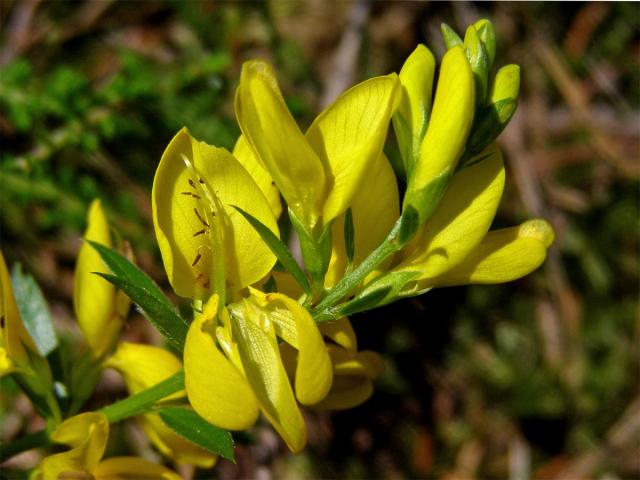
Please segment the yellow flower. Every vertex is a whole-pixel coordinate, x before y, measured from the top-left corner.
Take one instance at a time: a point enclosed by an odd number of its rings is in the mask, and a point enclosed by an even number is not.
[[[397,106],[400,96],[398,80],[395,74],[370,79],[355,86],[345,92],[316,118],[304,135],[286,106],[271,66],[264,61],[255,60],[244,63],[235,101],[236,115],[243,135],[279,189],[293,214],[309,233],[321,219],[322,230],[349,207],[356,192],[365,185],[365,175],[371,165],[381,154],[391,117]]]
[[[243,163],[223,148],[217,148],[196,140],[183,128],[172,140],[163,155],[155,175],[152,195],[153,217],[156,235],[169,281],[177,294],[186,298],[207,299],[213,292],[223,296],[227,289],[233,293],[259,280],[267,274],[277,259],[250,224],[232,206],[239,207],[259,220],[277,235],[279,234],[273,210],[279,205],[269,191],[270,182],[264,171],[241,145],[236,148]],[[261,186],[267,193],[271,201],[267,200]],[[253,179],[248,171],[256,175],[257,180]]]
[[[110,273],[100,256],[91,245],[86,242],[82,246],[78,256],[74,280],[74,308],[77,320],[94,358],[100,358],[110,350],[116,342],[130,306],[130,301],[128,297],[109,282],[93,272]],[[89,209],[87,217],[88,225],[84,235],[84,239],[96,242],[108,247],[112,247],[108,221],[99,200],[94,200]]]
[[[4,257],[0,250],[0,377],[28,365],[30,355],[37,355],[37,348],[22,322],[13,292],[11,281]]]
[[[113,356],[108,359],[104,366],[118,370],[124,378],[128,391],[132,395],[151,387],[159,383],[179,371],[182,366],[181,362],[171,353],[161,348],[149,345],[138,344],[127,342],[120,342]],[[192,464],[205,468],[210,468],[215,464],[217,457],[180,436],[167,426],[157,414],[149,413],[137,418],[147,436],[161,453],[182,464]],[[185,392],[181,391],[165,398],[164,400],[178,399],[185,397]]]
[[[392,266],[388,267],[386,273],[374,280],[372,285],[379,285],[396,275],[403,274],[412,279],[397,293],[403,295],[415,295],[435,287],[476,283],[500,283],[514,280],[528,274],[540,266],[546,256],[546,251],[553,241],[554,235],[552,227],[542,219],[529,220],[518,227],[489,231],[497,210],[503,191],[505,175],[502,157],[497,146],[493,143],[479,155],[481,160],[461,170],[454,175],[438,207],[407,247],[397,255]],[[369,283],[381,272],[369,276]]]
[[[403,66],[400,77],[405,93],[402,104],[403,108],[398,114],[410,128],[409,132],[400,136],[401,141],[403,136],[411,139],[410,148],[404,147],[405,156],[409,154],[407,174],[407,189],[404,200],[403,211],[410,207],[418,213],[420,224],[424,223],[435,207],[464,149],[473,122],[475,109],[475,94],[473,74],[462,46],[454,47],[447,51],[442,60],[433,106],[430,112],[426,101],[430,100],[430,85],[427,91],[429,95],[416,93],[423,91],[425,78],[428,86],[433,76],[433,67],[429,53],[426,47],[419,46]]]
[[[196,317],[189,330],[184,350],[185,384],[190,403],[201,416],[212,423],[226,429],[241,430],[253,426],[260,409],[293,452],[301,451],[306,442],[306,428],[296,400],[305,405],[318,403],[328,394],[332,381],[331,361],[317,326],[306,309],[289,297],[276,293],[266,294],[250,288],[250,296],[219,311],[218,299],[215,295],[208,301],[202,314]],[[298,362],[292,389],[281,359],[277,336],[298,352]]]
[[[55,442],[70,446],[71,450],[48,456],[43,459],[34,476],[36,479],[49,480],[84,478],[111,480],[141,478],[152,480],[179,480],[180,476],[165,467],[140,458],[132,457],[114,457],[102,461],[109,435],[109,423],[103,414],[95,412],[88,412],[71,417],[59,425],[50,435],[51,439]]]

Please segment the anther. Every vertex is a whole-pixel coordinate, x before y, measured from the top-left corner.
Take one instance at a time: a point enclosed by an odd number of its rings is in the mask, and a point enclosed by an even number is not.
[[[197,217],[205,227],[209,227],[209,225],[202,217],[198,211],[197,208],[194,208],[194,213],[195,213]]]

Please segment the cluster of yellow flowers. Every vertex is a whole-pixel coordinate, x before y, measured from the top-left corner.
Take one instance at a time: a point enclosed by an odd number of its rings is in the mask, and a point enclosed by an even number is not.
[[[528,274],[543,262],[554,232],[545,220],[530,220],[516,227],[489,231],[503,192],[505,174],[502,157],[494,140],[513,114],[519,91],[519,67],[503,66],[492,81],[489,76],[495,52],[492,24],[483,19],[468,29],[464,41],[446,27],[443,32],[448,48],[442,60],[435,91],[432,95],[436,65],[432,52],[420,44],[398,73],[366,80],[343,93],[303,133],[287,107],[271,65],[255,59],[244,64],[235,99],[236,116],[242,133],[232,153],[194,139],[185,127],[171,140],[158,165],[152,192],[153,222],[167,276],[176,294],[192,301],[195,313],[186,338],[182,362],[163,348],[116,342],[130,302],[117,288],[91,272],[108,272],[97,253],[88,245],[83,246],[78,261],[74,302],[79,324],[101,368],[110,367],[120,371],[131,393],[139,392],[176,373],[184,364],[185,390],[169,398],[185,398],[200,416],[218,427],[236,431],[252,427],[261,411],[294,453],[306,446],[306,428],[299,406],[321,409],[348,409],[368,399],[383,368],[382,358],[374,352],[360,351],[348,315],[443,286],[510,281]],[[101,461],[109,425],[99,414],[81,414],[62,423],[51,438],[75,449],[49,458],[41,465],[41,472],[88,471],[97,477],[117,466],[138,469],[132,459]],[[216,457],[176,435],[152,412],[139,419],[157,449],[179,461],[211,467]],[[25,357],[30,339],[15,317],[2,261],[3,332],[0,364],[7,373]],[[109,227],[98,201],[90,208],[86,238],[111,247]],[[304,271],[299,267],[280,238],[278,223],[285,212],[300,242]],[[383,150],[392,126],[401,159],[392,166]],[[158,477],[171,478],[172,473],[154,469]]]

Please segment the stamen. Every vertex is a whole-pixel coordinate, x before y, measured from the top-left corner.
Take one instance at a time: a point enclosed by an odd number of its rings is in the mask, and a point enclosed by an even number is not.
[[[203,225],[208,228],[209,226],[209,224],[203,219],[201,215],[198,211],[197,208],[194,208],[194,212],[199,220],[200,220]]]
[[[194,237],[201,235],[206,233],[206,231],[207,230],[203,229],[199,231],[194,233],[193,236]]]
[[[202,256],[200,253],[197,253],[197,254],[192,264],[190,265],[193,267],[198,263]]]

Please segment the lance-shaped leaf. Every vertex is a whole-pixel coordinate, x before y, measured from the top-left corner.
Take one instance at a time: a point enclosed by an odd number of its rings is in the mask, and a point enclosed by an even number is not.
[[[238,122],[244,136],[261,162],[272,177],[290,208],[309,230],[313,229],[322,212],[322,207],[326,194],[325,167],[304,137],[288,109],[278,86],[272,67],[265,62],[256,60],[243,63],[241,78],[235,99],[235,110]]]
[[[194,444],[214,454],[219,455],[231,461],[234,461],[233,448],[234,444],[231,435],[227,431],[217,427],[207,422],[194,411],[188,408],[172,407],[168,407],[159,410],[158,413],[163,422],[177,433]]]
[[[250,214],[239,207],[235,206],[233,207],[242,214],[261,237],[264,242],[270,249],[282,265],[293,277],[307,294],[311,294],[311,289],[307,277],[291,254],[286,245],[266,226]]]
[[[141,309],[146,318],[178,349],[182,351],[188,326],[186,322],[178,313],[175,308],[162,292],[155,282],[136,266],[123,256],[111,249],[98,243],[87,241],[96,250],[112,274],[98,272],[99,275],[113,284],[126,293]]]
[[[154,226],[167,275],[176,293],[182,297],[205,298],[212,292],[223,292],[225,285],[219,286],[216,282],[226,282],[226,287],[233,291],[254,283],[266,275],[275,262],[275,257],[246,219],[229,205],[236,205],[250,213],[278,236],[278,228],[270,206],[260,189],[239,162],[226,150],[208,145],[191,137],[186,129],[182,129],[172,140],[163,155],[155,176],[152,196]],[[220,272],[220,263],[225,270]]]
[[[356,85],[343,93],[326,109],[316,118],[306,133],[306,137],[313,149],[328,169],[327,184],[328,195],[323,207],[323,222],[326,226],[349,207],[354,196],[364,181],[365,173],[381,154],[386,137],[390,120],[397,107],[401,94],[397,74],[392,74],[387,76],[373,78]]]
[[[418,212],[420,224],[424,223],[438,204],[446,187],[446,180],[455,167],[464,147],[473,121],[475,100],[473,75],[464,51],[459,45],[449,50],[443,58],[432,112],[427,131],[421,146],[419,159],[408,182],[407,192],[404,199],[403,211],[410,206]]]
[[[13,268],[11,277],[17,305],[24,324],[35,344],[40,354],[46,356],[58,346],[58,340],[53,325],[53,321],[46,301],[38,285],[32,276],[23,272],[21,264],[15,264]]]

